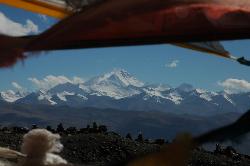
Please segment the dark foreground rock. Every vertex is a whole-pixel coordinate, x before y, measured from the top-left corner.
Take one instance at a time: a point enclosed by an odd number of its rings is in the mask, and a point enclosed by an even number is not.
[[[110,133],[82,134],[66,135],[62,135],[62,142],[64,145],[64,149],[61,155],[70,162],[74,163],[78,166],[85,165],[95,166],[110,165],[117,165],[121,166],[126,164],[130,160],[139,156],[147,154],[153,152],[159,151],[161,147],[159,145],[142,143],[138,142],[128,139],[122,137],[115,133],[109,132]],[[202,150],[194,150],[191,158],[189,162],[189,166],[250,166],[250,159],[248,156],[240,155],[235,158],[221,154],[216,154]],[[20,146],[22,141],[22,134],[10,133],[6,133],[0,132],[0,146],[5,147],[10,147],[11,149],[20,150]]]
[[[202,151],[195,150],[192,154],[192,158],[191,158],[188,166],[250,166],[250,159],[249,157],[244,155],[240,155],[239,158],[235,158],[229,157],[225,155],[219,154],[215,154],[210,152]]]
[[[98,134],[80,134],[71,136],[67,136],[63,137],[62,143],[64,144],[65,148],[63,152],[62,151],[62,156],[66,158],[70,162],[79,164],[86,163],[96,165],[114,165],[117,163],[121,163],[130,159],[132,159],[137,156],[146,154],[160,150],[160,146],[156,145],[147,144],[141,143],[124,138],[114,133],[110,133],[102,134]]]

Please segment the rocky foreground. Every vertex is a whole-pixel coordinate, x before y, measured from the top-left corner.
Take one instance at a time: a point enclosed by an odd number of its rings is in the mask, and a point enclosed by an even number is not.
[[[103,133],[75,134],[71,135],[69,134],[62,134],[62,142],[64,145],[64,149],[61,155],[70,162],[79,165],[101,166],[108,165],[125,165],[128,161],[137,157],[143,155],[153,152],[159,151],[162,146],[155,144],[144,143],[124,138],[117,134],[112,132],[107,133]],[[250,166],[250,157],[248,156],[237,154],[239,155],[222,154],[210,152],[204,150],[199,149],[193,151],[192,156],[189,162],[189,166]],[[20,150],[20,146],[22,141],[23,134],[13,133],[0,132],[0,146],[5,147],[10,147],[11,149]]]

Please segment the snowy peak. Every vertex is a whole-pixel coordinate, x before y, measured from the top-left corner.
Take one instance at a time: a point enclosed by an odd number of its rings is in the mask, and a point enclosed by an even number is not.
[[[130,86],[141,87],[145,84],[144,83],[138,80],[126,71],[124,70],[113,70],[112,72],[108,73],[105,74],[98,77],[96,77],[86,82],[86,85],[103,84],[107,84],[105,85],[112,84],[119,86],[126,87]]]
[[[202,89],[194,89],[191,94],[199,97],[202,99],[203,99],[209,102],[212,101],[215,96],[220,95],[218,93],[214,92],[210,91],[212,92]]]
[[[144,88],[143,89],[146,94],[144,97],[144,100],[149,100],[151,96],[151,98],[156,98],[156,100],[159,104],[161,101],[162,100],[167,100],[172,102],[177,105],[179,105],[183,99],[182,98],[178,93],[173,91],[170,86],[161,84],[158,85],[153,85],[147,86]]]
[[[130,86],[141,87],[145,84],[143,83],[142,82],[138,80],[127,72],[128,71],[122,70],[115,70],[111,72],[111,76],[112,75],[119,78],[120,82],[121,80],[125,86]]]
[[[223,96],[228,102],[235,106],[236,106],[235,102],[231,99],[229,94],[225,93],[224,92]]]
[[[1,98],[6,101],[11,103],[16,101],[17,100],[26,96],[27,94],[23,92],[15,92],[12,90],[8,90],[4,92],[0,92]]]
[[[40,90],[39,93],[38,97],[36,98],[40,101],[45,101],[51,104],[52,105],[56,105],[57,103],[52,100],[52,96],[48,93],[46,91]]]
[[[111,72],[91,79],[84,84],[85,89],[86,89],[90,90],[92,95],[101,96],[107,96],[112,98],[119,99],[132,96],[140,93],[137,88],[142,87],[144,84],[124,70],[115,70]]]

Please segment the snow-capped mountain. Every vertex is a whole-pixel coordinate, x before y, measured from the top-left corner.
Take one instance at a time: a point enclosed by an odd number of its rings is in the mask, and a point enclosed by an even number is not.
[[[233,94],[229,94],[225,92],[213,92],[201,89],[194,88],[192,85],[186,84],[182,84],[176,88],[170,87],[172,86],[162,84],[146,85],[124,70],[114,70],[114,71],[93,78],[81,84],[76,84],[70,83],[60,84],[48,90],[39,90],[39,91],[24,95],[14,91],[1,92],[1,99],[10,102],[32,104],[42,104],[58,106],[67,105],[73,107],[87,107],[108,108],[112,108],[126,110],[144,110],[177,111],[184,111],[188,113],[197,113],[218,112],[227,111],[229,112],[234,111],[243,112],[250,108],[250,93]]]
[[[15,101],[24,97],[28,94],[27,93],[18,91],[16,92],[12,90],[6,90],[8,91],[0,92],[0,100],[4,100],[4,101],[12,103],[12,102],[16,102]]]
[[[154,98],[156,99],[156,102],[161,103],[163,99],[164,100],[168,100],[172,102],[177,105],[181,103],[182,98],[179,93],[175,91],[169,86],[160,84],[161,85],[150,85],[144,88],[143,89],[144,93],[145,91],[145,95],[143,99],[146,100],[146,101],[151,99]]]
[[[86,89],[90,91],[92,95],[102,96],[106,96],[111,97],[116,99],[120,99],[131,96],[136,95],[142,93],[138,89],[138,88],[143,86],[144,84],[124,70],[115,70],[110,73],[105,74],[101,76],[91,79],[84,84]]]

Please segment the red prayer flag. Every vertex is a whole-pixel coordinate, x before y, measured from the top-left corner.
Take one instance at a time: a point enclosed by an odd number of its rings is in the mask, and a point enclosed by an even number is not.
[[[13,65],[19,59],[25,57],[22,52],[64,49],[117,46],[132,45],[192,42],[211,41],[239,39],[250,38],[250,2],[243,0],[239,0],[236,2],[232,0],[141,0],[107,0],[85,8],[80,12],[74,14],[55,25],[41,35],[23,38],[14,38],[2,36],[0,39],[0,43],[3,43],[0,56],[0,67]],[[230,58],[229,54],[218,54],[218,55]],[[16,42],[5,43],[5,40],[12,40]]]

